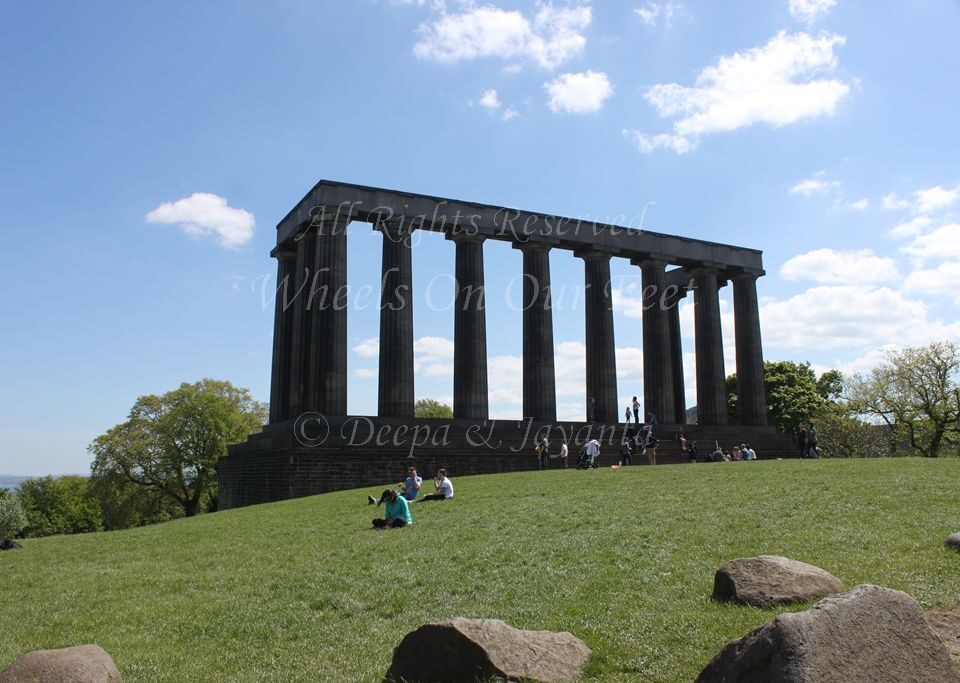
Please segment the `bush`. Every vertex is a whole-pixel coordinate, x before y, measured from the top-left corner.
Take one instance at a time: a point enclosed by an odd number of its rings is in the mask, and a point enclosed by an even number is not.
[[[16,496],[7,494],[0,496],[0,541],[5,540],[11,540],[16,537],[27,525],[27,518],[22,506]]]
[[[29,479],[21,482],[17,495],[27,516],[27,536],[34,537],[91,532],[103,530],[102,513],[99,503],[91,494],[87,478],[80,476],[65,476],[57,478],[48,477]]]

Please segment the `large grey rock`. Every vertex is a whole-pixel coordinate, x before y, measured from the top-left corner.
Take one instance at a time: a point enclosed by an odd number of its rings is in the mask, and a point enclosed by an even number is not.
[[[528,631],[515,629],[501,620],[456,618],[442,622],[427,624],[406,635],[394,651],[392,664],[386,680],[413,683],[443,682],[450,683],[484,681],[494,678],[554,683],[578,680],[591,654],[590,649],[579,639],[567,632]]]
[[[116,666],[109,654],[98,645],[83,645],[64,649],[40,650],[28,653],[15,660],[9,667],[0,673],[0,683],[121,683],[122,679]]]
[[[921,607],[907,594],[878,586],[861,585],[845,593],[824,599],[812,608],[803,612],[783,614],[728,645],[718,653],[696,679],[697,683],[869,683],[884,682],[947,683],[959,681],[943,643],[927,624]]]
[[[955,550],[960,551],[960,532],[949,535],[945,540],[945,545]]]
[[[844,587],[838,578],[815,566],[780,556],[760,556],[731,560],[720,567],[715,574],[713,600],[728,601],[759,607],[817,599],[842,591]]]

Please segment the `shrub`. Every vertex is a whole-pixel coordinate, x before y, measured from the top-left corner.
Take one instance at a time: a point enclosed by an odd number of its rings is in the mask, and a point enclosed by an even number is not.
[[[13,495],[4,495],[0,497],[0,540],[11,540],[17,536],[27,525],[27,517],[17,497]]]

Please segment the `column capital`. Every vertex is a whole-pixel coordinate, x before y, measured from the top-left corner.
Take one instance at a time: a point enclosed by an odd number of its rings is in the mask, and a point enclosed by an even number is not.
[[[476,242],[483,243],[487,237],[475,231],[469,232],[464,230],[462,231],[446,232],[444,235],[446,240],[457,242]]]
[[[630,261],[631,264],[642,268],[651,266],[665,269],[670,262],[668,258],[661,254],[650,253],[632,257]]]
[[[714,274],[715,275],[720,276],[724,269],[722,264],[714,262],[704,261],[687,268],[688,272],[693,276]]]
[[[609,261],[615,253],[613,250],[606,250],[600,247],[595,247],[593,248],[574,250],[574,256],[582,259],[585,261],[594,261],[605,260]]]
[[[549,242],[529,240],[524,242],[518,242],[516,241],[511,243],[512,248],[525,252],[548,252],[555,246]]]
[[[731,280],[755,280],[765,275],[765,271],[761,269],[735,269],[726,271],[725,276]]]
[[[279,260],[294,260],[296,257],[296,247],[287,242],[278,245],[271,250],[270,256]]]

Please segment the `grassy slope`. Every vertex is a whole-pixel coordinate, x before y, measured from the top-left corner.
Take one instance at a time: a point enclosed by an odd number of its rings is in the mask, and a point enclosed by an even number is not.
[[[960,459],[870,461],[800,461],[687,465],[486,476],[456,480],[457,501],[417,504],[413,528],[378,533],[367,529],[372,512],[364,503],[365,491],[344,492],[232,511],[135,530],[27,541],[21,551],[0,553],[0,667],[29,650],[97,641],[113,655],[127,681],[283,680],[379,681],[401,636],[424,621],[456,616],[498,617],[520,628],[570,630],[595,649],[587,681],[691,680],[721,645],[769,619],[775,612],[713,604],[709,599],[714,569],[729,558],[777,553],[816,564],[840,577],[848,587],[867,581],[907,591],[928,608],[951,608],[960,600],[960,558],[942,547],[943,537],[960,528]]]

